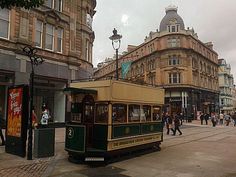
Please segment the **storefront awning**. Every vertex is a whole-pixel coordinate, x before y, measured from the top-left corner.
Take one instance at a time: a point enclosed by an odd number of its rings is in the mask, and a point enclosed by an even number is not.
[[[97,90],[87,89],[76,88],[70,87],[68,87],[63,90],[64,93],[77,94],[97,94]]]

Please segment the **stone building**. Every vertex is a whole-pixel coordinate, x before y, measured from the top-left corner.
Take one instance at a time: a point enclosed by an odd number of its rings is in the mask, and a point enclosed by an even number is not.
[[[39,118],[41,115],[41,107],[44,102],[50,111],[51,122],[64,122],[65,118],[66,102],[63,90],[71,80],[90,77],[93,73],[92,58],[92,50],[93,42],[95,37],[92,28],[92,20],[95,13],[96,0],[46,0],[44,4],[38,8],[27,10],[22,8],[0,9],[0,97],[0,110],[5,116],[6,110],[6,96],[8,86],[23,84],[29,84],[29,79],[31,70],[29,58],[22,53],[22,48],[28,45],[37,48],[37,54],[44,59],[44,63],[35,68],[35,76],[34,105]]]
[[[218,54],[213,50],[213,46],[212,42],[202,43],[193,29],[185,28],[184,21],[177,13],[177,6],[170,6],[166,8],[166,14],[162,20],[159,29],[154,32],[150,32],[141,45],[137,46],[128,46],[127,54],[126,54],[119,58],[119,77],[121,77],[121,64],[130,61],[132,62],[130,69],[125,78],[126,79],[142,83],[146,83],[165,88],[165,111],[176,112],[183,112],[189,117],[193,112],[195,117],[199,111],[210,112],[218,111],[219,94],[218,75]],[[115,76],[115,62],[114,62],[98,70],[94,73],[94,77],[98,79],[103,79],[109,76]]]
[[[231,67],[229,63],[228,65],[225,59],[219,59],[219,69],[218,73],[219,77],[219,87],[220,91],[219,100],[220,111],[222,111],[225,113],[230,113],[230,114],[234,112],[234,99],[235,101],[234,92],[235,88],[234,83],[234,79],[232,74],[231,73]]]

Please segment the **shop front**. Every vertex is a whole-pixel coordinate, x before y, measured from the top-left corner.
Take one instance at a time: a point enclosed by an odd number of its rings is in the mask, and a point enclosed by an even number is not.
[[[41,121],[42,113],[45,108],[49,111],[49,121],[48,119],[49,124],[52,123],[64,123],[65,121],[66,100],[66,98],[64,94],[63,95],[63,90],[67,85],[67,81],[65,80],[61,80],[53,78],[43,78],[37,77],[35,78],[34,91],[34,104],[35,112],[37,116],[37,121],[39,122]]]
[[[13,85],[14,77],[14,73],[9,72],[1,70],[0,71],[0,117],[2,117],[5,121],[6,119],[6,108],[7,100],[6,102],[7,96],[7,91],[8,87]]]

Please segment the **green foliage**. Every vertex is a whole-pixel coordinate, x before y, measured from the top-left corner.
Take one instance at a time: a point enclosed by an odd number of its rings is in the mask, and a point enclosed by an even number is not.
[[[35,8],[43,4],[44,2],[44,0],[0,0],[0,7],[3,8],[7,8],[9,9],[13,7],[22,7],[26,9]]]

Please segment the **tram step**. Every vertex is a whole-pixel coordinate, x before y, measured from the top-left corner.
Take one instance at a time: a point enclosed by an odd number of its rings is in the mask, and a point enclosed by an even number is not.
[[[104,157],[87,157],[86,156],[85,161],[89,162],[87,161],[104,161]]]

